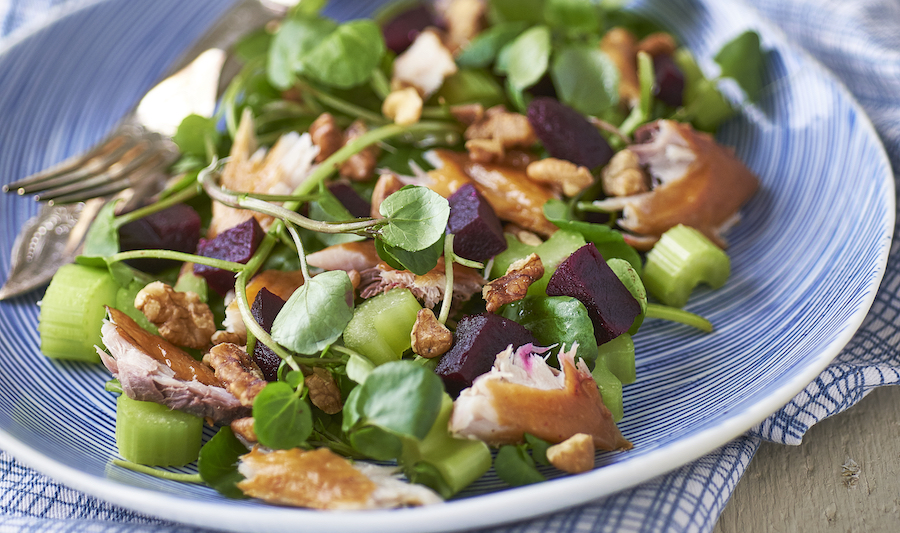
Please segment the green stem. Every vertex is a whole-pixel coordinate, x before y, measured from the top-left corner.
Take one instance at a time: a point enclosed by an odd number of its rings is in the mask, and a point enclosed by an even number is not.
[[[453,260],[454,256],[453,249],[454,234],[448,233],[445,238],[444,245],[445,281],[445,290],[440,313],[438,320],[441,324],[445,324],[449,316],[450,308],[452,303],[453,289]]]
[[[332,95],[326,92],[319,90],[308,83],[298,80],[296,85],[302,92],[306,92],[310,94],[317,100],[324,105],[349,116],[361,118],[367,122],[375,124],[384,124],[389,121],[382,115]]]
[[[313,366],[311,367],[330,365],[338,365],[347,362],[342,358],[323,358],[307,357],[309,358],[294,357],[293,359],[298,365]]]
[[[196,263],[233,272],[240,272],[245,268],[245,264],[191,254],[167,250],[136,250],[116,253],[107,259],[111,262],[118,262],[133,259],[144,258],[167,259],[184,262]]]
[[[199,195],[202,190],[198,182],[193,186],[189,186],[172,195],[147,206],[122,215],[115,218],[114,225],[118,228],[126,224],[163,210],[174,205],[184,202]],[[195,181],[192,176],[191,181]]]
[[[442,106],[440,107],[428,106],[423,108],[421,114],[421,118],[426,119],[449,119],[454,118],[447,107]]]
[[[287,229],[291,236],[296,247],[300,263],[301,271],[304,279],[304,283],[308,283],[311,278],[306,258],[305,250],[301,239],[298,233],[292,224],[285,222]]]
[[[599,207],[593,202],[580,201],[575,204],[576,210],[583,212],[612,213],[609,209],[603,209]]]
[[[374,92],[378,95],[381,100],[383,100],[391,93],[390,82],[384,72],[379,68],[374,68],[370,84]]]
[[[708,333],[713,331],[713,326],[711,322],[704,317],[673,307],[648,302],[646,316],[648,318],[657,318],[687,325],[694,327]]]
[[[318,199],[318,195],[307,195],[303,196],[289,195],[275,195],[244,192],[240,195],[250,198],[272,202],[293,202],[304,203]]]
[[[180,482],[200,484],[204,484],[204,482],[199,474],[183,474],[175,473],[119,459],[112,459],[113,464],[120,467],[137,472],[146,474],[163,479]]]

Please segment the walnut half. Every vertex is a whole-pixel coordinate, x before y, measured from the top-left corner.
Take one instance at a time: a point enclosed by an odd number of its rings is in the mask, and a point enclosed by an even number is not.
[[[496,312],[501,306],[524,298],[530,286],[544,275],[544,268],[540,257],[533,253],[528,256],[511,264],[504,275],[486,284],[483,289],[483,296],[486,303],[487,312]]]
[[[526,176],[533,181],[546,185],[568,197],[576,196],[593,184],[594,178],[589,169],[583,166],[579,166],[569,161],[553,158],[546,158],[530,163],[526,168]]]
[[[431,309],[425,308],[418,311],[416,320],[410,335],[413,352],[425,358],[433,358],[444,354],[451,348],[453,339],[452,334],[446,326],[438,321]]]
[[[197,294],[192,292],[178,292],[159,280],[146,285],[136,296],[134,306],[144,314],[150,322],[157,326],[160,336],[175,345],[198,349],[205,348],[210,342],[212,336],[216,329],[213,315],[207,304],[202,302]]]

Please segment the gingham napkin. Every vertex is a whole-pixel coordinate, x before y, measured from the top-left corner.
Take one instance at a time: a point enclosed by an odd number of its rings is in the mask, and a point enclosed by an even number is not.
[[[688,465],[629,490],[565,511],[496,529],[502,533],[598,531],[710,532],[762,439],[789,444],[799,444],[806,430],[818,421],[851,407],[875,387],[900,383],[900,329],[892,319],[900,310],[900,243],[895,237],[881,290],[861,328],[831,366],[790,403],[739,439]],[[900,3],[890,0],[756,0],[755,7],[841,79],[870,115],[886,147],[894,169],[900,169]],[[0,453],[0,531],[99,532],[197,532],[205,530],[169,523],[128,511],[65,487],[20,464],[6,453]],[[54,11],[84,0],[0,0],[0,49],[4,38],[40,23]]]

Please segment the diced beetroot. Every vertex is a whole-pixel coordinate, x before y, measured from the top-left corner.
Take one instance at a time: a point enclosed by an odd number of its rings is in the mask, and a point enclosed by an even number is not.
[[[468,315],[459,321],[455,335],[454,345],[441,359],[435,371],[442,379],[446,389],[452,398],[456,398],[463,389],[471,386],[474,379],[490,370],[497,355],[511,345],[515,348],[531,343],[536,345],[537,341],[529,330],[513,321],[491,313],[485,313],[476,315]]]
[[[628,331],[635,319],[640,313],[640,305],[604,260],[594,244],[589,243],[574,252],[558,266],[549,281],[546,291],[548,296],[571,296],[582,302],[586,308],[594,326],[594,333],[598,344],[602,344]]]
[[[453,248],[455,253],[461,257],[475,261],[485,261],[507,249],[507,244],[500,221],[490,205],[470,182],[462,186],[448,198],[450,213],[448,221],[448,231],[454,234]]]
[[[549,154],[555,158],[567,160],[581,166],[592,169],[605,165],[611,158],[614,152],[597,128],[590,123],[582,114],[551,97],[539,97],[532,100],[527,111],[528,118],[536,134]]]
[[[276,317],[287,302],[264,287],[259,290],[251,308],[251,313],[255,319],[266,332],[270,333]],[[252,358],[260,368],[267,381],[276,381],[278,368],[282,360],[278,355],[264,344],[256,341]]]
[[[684,75],[670,54],[660,54],[653,57],[653,64],[655,76],[655,82],[653,88],[653,95],[668,106],[675,107],[681,106],[683,101],[684,79]]]
[[[124,225],[119,229],[120,249],[124,251],[147,249],[164,249],[188,253],[192,253],[196,250],[200,234],[201,219],[195,210],[186,204],[178,204]],[[157,259],[140,259],[128,261],[129,265],[146,272],[156,273],[178,265],[176,261]]]
[[[197,254],[202,256],[245,264],[252,256],[264,236],[264,232],[254,217],[250,219],[219,234],[214,239],[200,239],[197,249]],[[234,273],[224,270],[194,263],[194,273],[203,277],[207,280],[209,286],[222,296],[234,288]]]
[[[369,217],[371,214],[371,207],[370,203],[361,197],[348,183],[342,182],[334,182],[328,185],[328,189],[349,212],[354,217]]]
[[[437,24],[433,10],[424,2],[400,13],[384,24],[382,29],[386,45],[389,49],[398,54],[407,49],[419,34],[428,26],[433,26]]]

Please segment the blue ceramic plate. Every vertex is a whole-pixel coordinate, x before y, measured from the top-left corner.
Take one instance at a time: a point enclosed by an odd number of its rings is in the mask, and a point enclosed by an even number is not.
[[[893,182],[889,164],[871,124],[846,90],[816,63],[786,43],[785,37],[765,24],[744,4],[709,0],[643,0],[633,6],[677,33],[712,74],[716,68],[710,58],[721,45],[749,27],[759,30],[769,51],[763,98],[721,129],[719,141],[736,147],[737,154],[762,178],[762,189],[743,210],[743,221],[730,233],[733,276],[721,291],[697,294],[687,308],[710,318],[718,330],[706,336],[684,326],[648,320],[636,339],[639,381],[625,388],[626,416],[619,427],[635,445],[631,452],[598,456],[603,466],[590,473],[508,491],[489,475],[457,500],[430,508],[354,513],[329,513],[272,507],[252,501],[228,501],[207,488],[158,480],[114,467],[114,397],[102,390],[108,375],[103,367],[52,361],[39,354],[37,292],[0,305],[0,446],[30,465],[72,487],[144,513],[209,527],[233,530],[288,531],[302,524],[309,531],[424,531],[483,526],[553,511],[626,488],[687,463],[736,437],[787,402],[826,367],[855,332],[871,304],[884,270],[894,219]],[[13,181],[86,149],[105,135],[175,58],[227,6],[220,0],[107,1],[94,2],[10,43],[0,57],[0,180]],[[18,228],[37,210],[32,201],[5,195],[0,200],[0,273],[9,270],[9,251]],[[329,7],[331,16],[354,17],[375,7],[371,3],[347,2]]]

